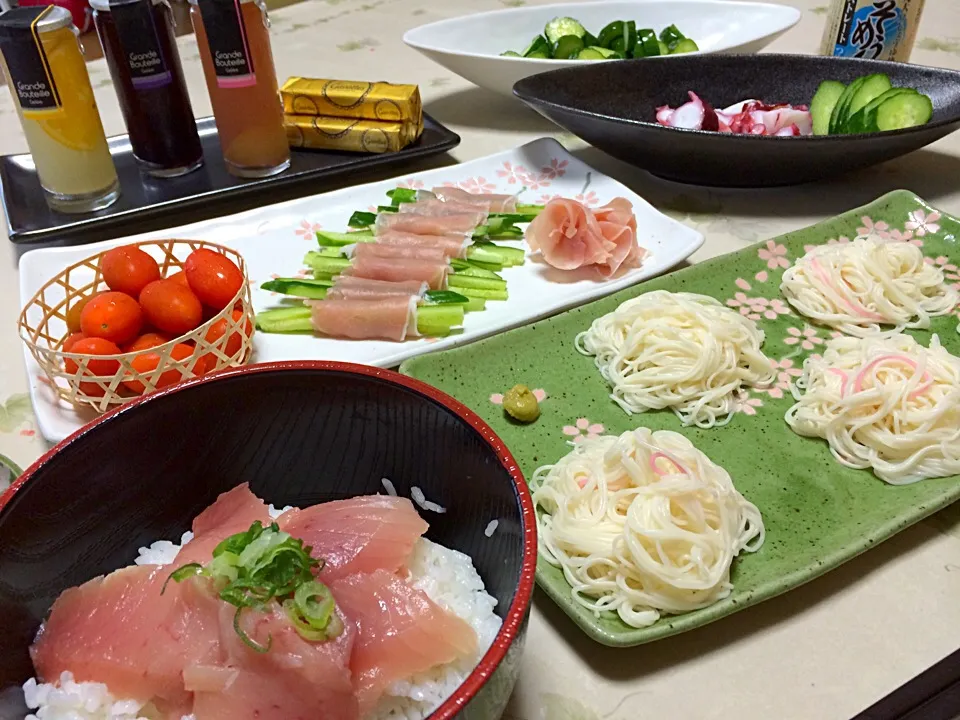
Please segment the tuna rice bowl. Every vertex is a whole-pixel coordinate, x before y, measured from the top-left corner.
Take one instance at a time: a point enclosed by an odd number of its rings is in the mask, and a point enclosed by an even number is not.
[[[133,564],[63,591],[53,605],[29,650],[36,675],[23,686],[31,720],[318,720],[425,719],[459,688],[491,646],[501,626],[494,597],[487,592],[470,556],[424,538],[429,525],[412,501],[390,493],[392,485],[385,481],[386,495],[365,495],[299,508],[269,506],[244,484],[224,493],[193,520],[192,528],[177,543],[163,539],[141,549]],[[420,510],[445,511],[420,495],[415,498]]]

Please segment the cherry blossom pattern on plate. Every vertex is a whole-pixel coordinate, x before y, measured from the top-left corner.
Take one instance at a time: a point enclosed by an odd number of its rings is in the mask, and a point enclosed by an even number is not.
[[[960,270],[956,264],[950,262],[948,257],[944,256],[939,256],[935,258],[925,257],[924,260],[927,264],[935,265],[943,272],[945,280],[955,289],[960,290]]]
[[[940,213],[935,211],[927,213],[920,209],[909,212],[907,221],[905,224],[905,229],[913,232],[913,234],[919,237],[923,237],[928,234],[936,234],[940,229],[938,222],[941,218]]]
[[[316,232],[322,229],[321,223],[312,223],[305,219],[300,223],[295,230],[295,234],[300,237],[307,240],[316,240]]]
[[[787,357],[777,361],[771,361],[771,365],[775,369],[777,373],[775,381],[772,385],[764,388],[755,388],[754,391],[758,393],[764,393],[775,399],[781,399],[789,392],[794,380],[802,375],[802,368],[796,366],[792,358]]]
[[[809,351],[813,350],[816,346],[823,344],[824,340],[818,336],[818,332],[815,328],[808,326],[801,329],[792,326],[787,329],[787,336],[783,339],[783,343],[787,345],[797,345],[802,350]]]
[[[860,221],[864,224],[857,228],[857,237],[866,239],[883,240],[888,238],[890,227],[888,223],[882,220],[875,221],[868,216],[862,216]]]
[[[737,292],[734,296],[726,301],[727,306],[737,310],[740,314],[751,320],[758,321],[762,319],[775,320],[781,315],[791,314],[791,310],[784,301],[778,298],[772,299],[761,297],[751,297],[742,292]]]
[[[743,390],[739,390],[734,397],[734,412],[743,414],[749,416],[753,416],[757,414],[757,409],[763,406],[763,400],[758,397],[752,397],[749,392]]]
[[[548,166],[541,168],[541,175],[548,179],[554,179],[562,177],[566,174],[566,168],[569,163],[567,159],[561,160],[555,158],[550,161]]]
[[[408,179],[404,180],[397,183],[398,188],[419,190],[424,188],[425,186],[424,182],[421,180],[413,178]]]
[[[523,180],[530,172],[522,165],[515,165],[508,161],[502,162],[502,167],[496,171],[497,176],[504,179],[506,183],[511,185],[522,184]]]
[[[562,429],[563,434],[571,438],[568,442],[572,444],[576,444],[581,442],[585,439],[594,439],[598,437],[605,431],[605,427],[599,423],[592,423],[586,418],[581,417],[577,419],[573,425],[565,425]]]
[[[538,402],[543,402],[548,396],[545,390],[541,388],[538,388],[531,391]],[[501,393],[495,393],[490,395],[489,400],[492,404],[500,406],[503,402],[504,395]]]
[[[570,198],[590,208],[601,206],[601,202],[599,196],[593,191],[589,191],[585,193],[580,193]],[[536,204],[544,205],[553,200],[565,197],[559,194],[552,194],[546,193],[539,196],[536,200]]]
[[[768,269],[773,270],[780,268],[785,269],[790,266],[790,262],[787,256],[787,249],[785,245],[777,243],[773,240],[768,240],[763,247],[758,250],[758,256],[761,260],[765,261]]]

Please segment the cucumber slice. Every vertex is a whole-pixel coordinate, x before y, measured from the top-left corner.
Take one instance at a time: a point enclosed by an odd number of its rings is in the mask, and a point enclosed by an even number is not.
[[[374,213],[362,211],[355,211],[348,220],[348,226],[352,228],[367,228],[375,224],[376,220],[376,214]]]
[[[598,38],[589,32],[586,32],[581,38],[585,47],[595,46],[599,44]]]
[[[532,40],[530,44],[523,53],[523,57],[550,57],[551,51],[551,46],[547,39],[542,35],[538,35]]]
[[[520,54],[514,51],[510,50],[503,52],[499,55],[502,57],[513,57],[518,58],[522,57]]]
[[[565,35],[558,40],[553,51],[553,57],[557,59],[564,59],[575,58],[584,47],[583,41],[580,37],[573,35]]]
[[[847,111],[853,98],[859,90],[866,78],[861,76],[849,84],[844,91],[833,110],[830,121],[829,128],[829,134],[838,134],[845,123],[848,117]]]
[[[458,305],[465,305],[470,301],[467,297],[459,293],[448,290],[430,290],[425,293],[424,301],[433,305],[447,305],[451,304]]]
[[[455,289],[456,292],[470,298],[480,298],[486,300],[508,300],[508,294],[506,288],[485,288],[457,286]]]
[[[698,45],[692,39],[684,38],[679,41],[671,51],[670,54],[681,54],[700,51]]]
[[[811,101],[810,108],[813,126],[813,135],[827,135],[829,131],[831,116],[834,108],[847,87],[838,81],[828,80],[820,83]]]
[[[637,42],[633,50],[632,56],[635,58],[660,55],[661,51],[660,44],[654,30],[650,28],[644,28],[637,31]]]
[[[506,292],[506,282],[501,280],[500,281],[478,277],[466,276],[459,273],[453,273],[448,278],[448,287],[456,292],[464,294],[461,289],[471,289],[490,290],[502,292]]]
[[[933,107],[930,98],[914,90],[912,90],[886,100],[878,107],[876,113],[876,126],[879,131],[888,131],[899,130],[925,124],[929,121],[933,113]]]
[[[268,291],[293,296],[314,299],[323,299],[333,281],[302,278],[278,278],[262,283],[261,288]]]
[[[479,268],[469,261],[455,258],[450,261],[451,266],[459,276],[467,276],[487,279],[499,282],[504,282],[502,277],[495,272],[487,269]]]
[[[912,90],[904,88],[891,88],[870,102],[855,114],[850,117],[841,131],[845,134],[859,134],[878,131],[876,124],[877,109],[886,101],[901,94],[913,92]]]
[[[574,18],[566,17],[557,17],[547,23],[545,27],[544,34],[549,42],[556,44],[562,37],[571,35],[582,39],[586,33],[586,30],[582,24]]]
[[[468,297],[468,301],[464,306],[464,310],[467,312],[476,312],[485,310],[486,306],[486,299],[479,297]]]
[[[256,314],[255,321],[258,329],[267,333],[313,333],[312,319],[312,312],[310,308],[305,306],[299,306],[290,308],[281,308],[264,311]]]
[[[601,31],[598,37],[600,47],[611,49],[611,43],[618,37],[622,37],[624,30],[624,22],[617,20],[605,26]]]
[[[860,88],[852,100],[847,112],[847,120],[863,108],[870,102],[893,87],[888,76],[881,73],[866,76]]]
[[[685,37],[674,24],[670,25],[660,32],[659,40],[665,44],[670,52],[672,53],[680,41],[684,40]]]
[[[589,60],[599,60],[612,59],[618,56],[616,52],[607,48],[594,46],[583,49],[578,55],[576,59]]]
[[[375,236],[371,233],[365,232],[341,233],[321,230],[316,232],[317,241],[320,246],[331,247],[341,247],[361,242],[372,242]]]
[[[666,55],[670,54],[669,48],[663,41],[658,41],[658,47],[660,55]]]
[[[621,55],[625,58],[630,57],[637,43],[637,36],[636,23],[631,20],[623,23],[623,28],[622,33],[611,41],[608,47]]]

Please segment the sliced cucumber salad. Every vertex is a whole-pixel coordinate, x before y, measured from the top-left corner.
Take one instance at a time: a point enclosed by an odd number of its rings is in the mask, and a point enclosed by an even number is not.
[[[576,19],[568,17],[557,17],[546,24],[543,34],[537,35],[522,52],[507,50],[501,56],[547,59],[570,59],[589,60],[622,59],[689,53],[699,50],[696,42],[683,35],[675,25],[670,25],[658,34],[651,28],[638,28],[634,20],[615,20],[601,29],[598,35],[593,35]]]
[[[878,73],[858,78],[848,85],[832,80],[822,81],[811,102],[810,108],[814,135],[857,134],[896,130],[923,125],[931,119],[933,111],[932,103],[929,97],[912,88],[895,88],[887,75]]]

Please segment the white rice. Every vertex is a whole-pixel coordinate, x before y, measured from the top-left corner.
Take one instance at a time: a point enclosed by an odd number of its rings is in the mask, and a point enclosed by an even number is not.
[[[484,585],[469,556],[422,538],[415,545],[409,566],[411,584],[425,593],[437,604],[469,623],[478,636],[477,655],[438,666],[390,686],[376,707],[363,720],[424,720],[462,684],[489,648],[500,628],[501,621],[494,611],[497,601],[485,591]],[[76,683],[70,673],[63,673],[58,684],[37,683],[32,677],[23,687],[27,705],[35,713],[26,716],[25,720],[148,720],[138,715],[143,708],[138,702],[113,698],[103,683]],[[169,565],[173,563],[182,546],[194,537],[190,531],[181,536],[181,544],[161,540],[139,549],[135,564]],[[271,517],[276,518],[290,506],[277,510],[272,504],[269,508]],[[384,478],[384,486],[390,491],[392,483]],[[193,720],[192,716],[186,716],[181,720]]]
[[[391,496],[396,497],[398,494],[394,485],[388,478],[385,477],[380,479],[388,495]]]
[[[422,490],[417,486],[411,486],[411,500],[422,509],[442,514],[446,512],[447,509],[431,501],[427,500]]]
[[[487,525],[484,531],[484,535],[489,538],[492,537],[498,527],[499,523],[498,519],[494,519]]]

